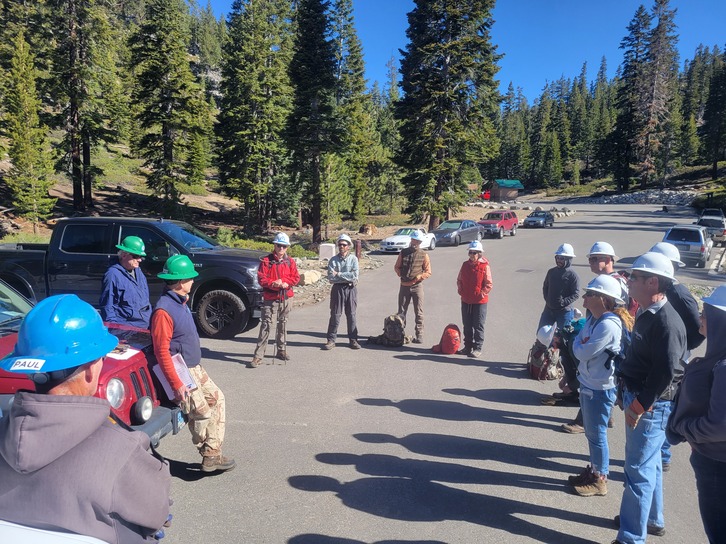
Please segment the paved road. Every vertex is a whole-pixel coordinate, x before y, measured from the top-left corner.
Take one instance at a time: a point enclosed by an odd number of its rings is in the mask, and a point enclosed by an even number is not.
[[[461,322],[454,278],[466,254],[466,248],[437,248],[431,255],[434,275],[426,284],[426,345],[393,350],[371,347],[352,352],[343,341],[331,352],[321,351],[328,316],[326,303],[295,310],[289,322],[289,364],[246,369],[256,339],[248,333],[232,341],[203,341],[206,368],[225,393],[228,400],[226,454],[236,457],[238,467],[228,474],[201,477],[197,455],[186,432],[164,440],[160,451],[173,461],[174,523],[163,542],[311,544],[535,542],[573,544],[611,541],[616,535],[611,519],[618,512],[622,492],[623,424],[621,412],[610,435],[613,470],[607,497],[581,498],[570,493],[564,482],[588,463],[585,436],[558,433],[559,426],[573,417],[575,409],[540,406],[540,395],[554,391],[555,385],[528,380],[523,368],[542,306],[541,287],[546,269],[553,266],[552,253],[561,242],[572,242],[576,252],[575,267],[584,282],[592,278],[584,256],[594,240],[609,240],[624,260],[635,257],[661,239],[664,229],[675,222],[690,222],[687,211],[671,209],[671,214],[653,213],[655,206],[570,206],[582,211],[547,230],[522,230],[513,238],[485,241],[484,247],[493,269],[494,288],[490,300],[484,353],[480,360],[430,353],[447,322]],[[675,447],[673,468],[665,477],[667,536],[651,540],[665,543],[706,542],[697,509],[694,479],[688,460],[688,446]],[[383,255],[384,267],[366,273],[360,284],[359,327],[363,336],[380,334],[384,317],[396,311],[397,279],[392,270],[395,256]],[[680,274],[685,281],[716,286],[717,282],[703,270],[689,269]]]

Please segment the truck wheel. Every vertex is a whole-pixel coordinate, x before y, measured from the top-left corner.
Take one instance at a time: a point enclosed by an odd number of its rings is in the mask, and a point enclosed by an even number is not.
[[[504,236],[504,231],[503,227],[500,227],[498,233],[497,237],[500,239],[502,239]]]
[[[233,293],[223,290],[213,290],[204,295],[197,306],[196,317],[198,327],[207,337],[222,339],[231,338],[244,330],[250,318],[250,312],[242,299]]]

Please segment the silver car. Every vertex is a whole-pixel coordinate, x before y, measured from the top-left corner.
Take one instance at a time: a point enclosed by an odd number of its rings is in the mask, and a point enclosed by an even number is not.
[[[457,246],[461,243],[476,240],[481,240],[482,233],[478,224],[471,220],[448,220],[439,225],[439,227],[431,231],[436,237],[436,245],[452,245]]]
[[[663,241],[668,242],[676,246],[680,253],[681,260],[686,261],[695,261],[696,267],[704,267],[710,258],[713,245],[713,243],[706,227],[697,225],[675,225],[668,230],[664,236]]]
[[[709,216],[703,215],[695,224],[706,227],[713,241],[714,245],[719,244],[726,247],[726,220],[723,216],[707,215]]]

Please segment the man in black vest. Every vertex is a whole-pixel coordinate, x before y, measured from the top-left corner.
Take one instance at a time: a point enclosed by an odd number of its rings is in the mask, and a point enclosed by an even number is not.
[[[431,268],[429,256],[420,248],[423,238],[417,229],[412,235],[409,247],[401,251],[396,262],[394,269],[400,279],[400,286],[398,300],[398,313],[405,322],[408,307],[412,300],[415,316],[415,336],[412,343],[423,344],[423,325],[424,313],[423,309],[424,295],[422,282],[431,276]]]
[[[163,270],[158,276],[166,282],[166,289],[154,309],[151,320],[151,332],[156,359],[174,393],[174,398],[188,418],[193,441],[203,458],[201,470],[205,472],[226,471],[235,468],[235,461],[222,455],[221,450],[225,432],[225,396],[210,378],[201,364],[201,354],[200,339],[190,310],[187,303],[194,279],[198,275],[190,258],[184,255],[174,255],[167,260]],[[181,364],[186,364],[194,384],[185,383],[176,372],[174,358]]]

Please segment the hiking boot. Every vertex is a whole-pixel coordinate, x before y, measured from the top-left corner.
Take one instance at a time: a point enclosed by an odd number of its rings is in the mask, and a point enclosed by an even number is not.
[[[276,355],[276,358],[283,361],[289,361],[290,359],[285,350],[279,350]]]
[[[607,479],[592,472],[590,472],[590,476],[588,480],[580,485],[575,485],[574,488],[575,493],[583,497],[598,496],[603,496],[607,495]]]
[[[417,344],[421,344],[423,343],[423,339],[420,337],[416,337],[412,339],[412,343]]]
[[[321,348],[324,350],[331,350],[336,347],[334,346],[336,345],[334,341],[330,340],[328,340],[326,344]]]
[[[463,348],[458,351],[457,352],[458,355],[469,356],[471,352],[471,348]]]
[[[479,349],[474,349],[467,355],[470,357],[475,358],[479,358],[481,355],[481,350]]]
[[[204,456],[201,467],[202,472],[211,473],[209,472],[223,471],[227,471],[235,468],[236,464],[234,459],[224,457],[223,455],[219,454],[220,455]]]
[[[578,394],[572,394],[565,396],[559,396],[559,397],[555,394],[551,396],[545,396],[541,397],[541,402],[543,405],[554,406],[575,406],[579,405]]]
[[[361,347],[358,341],[354,339],[350,341],[350,348],[356,350],[361,349]]]
[[[654,525],[648,524],[647,527],[647,533],[653,536],[664,536],[666,532],[665,527],[662,527]],[[614,522],[617,528],[621,527],[620,526],[620,515],[616,515],[614,518]]]
[[[569,423],[562,425],[561,430],[566,433],[573,434],[577,434],[584,433],[585,431],[583,426],[574,421]]]
[[[255,357],[248,363],[247,367],[250,368],[255,368],[259,367],[262,363],[262,360],[256,357]]]
[[[590,478],[592,473],[592,469],[590,465],[587,465],[582,471],[581,473],[575,476],[568,476],[568,483],[574,486],[581,485],[587,482]]]

